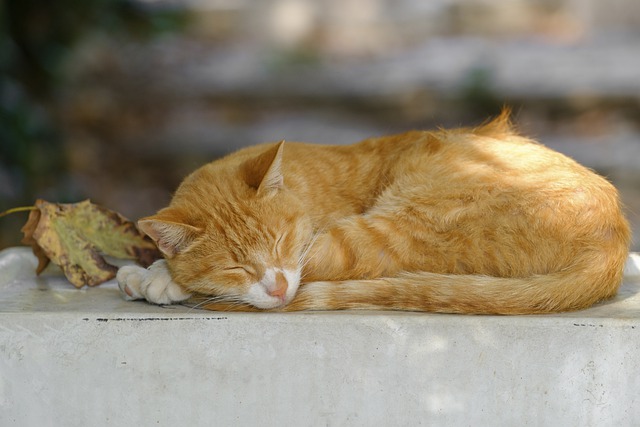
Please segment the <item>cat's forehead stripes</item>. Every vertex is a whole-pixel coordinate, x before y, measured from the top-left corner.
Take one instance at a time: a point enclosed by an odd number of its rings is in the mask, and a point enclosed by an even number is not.
[[[272,255],[281,231],[284,227],[278,219],[273,217],[260,218],[260,214],[266,212],[250,208],[240,203],[219,204],[212,214],[218,217],[213,224],[209,239],[214,241],[214,243],[227,249],[234,262],[250,262],[260,264],[268,262],[268,255]]]

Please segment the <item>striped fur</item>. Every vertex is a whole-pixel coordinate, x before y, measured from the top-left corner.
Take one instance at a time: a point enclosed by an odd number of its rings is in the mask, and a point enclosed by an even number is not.
[[[247,148],[202,167],[184,180],[169,206],[152,217],[141,220],[140,225],[164,250],[172,279],[187,292],[197,295],[193,301],[208,309],[249,311],[265,308],[280,310],[384,309],[479,314],[523,314],[578,310],[615,294],[620,283],[631,235],[615,188],[603,178],[566,157],[515,133],[506,114],[477,129],[414,131],[388,137],[372,138],[350,146],[326,146],[300,143],[268,144]],[[270,269],[302,270],[300,288],[278,305],[255,308],[245,298],[248,290]]]

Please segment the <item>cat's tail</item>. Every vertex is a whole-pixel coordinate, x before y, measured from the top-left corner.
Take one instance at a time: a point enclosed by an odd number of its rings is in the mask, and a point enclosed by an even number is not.
[[[567,268],[553,273],[521,278],[503,278],[475,275],[451,275],[422,272],[401,274],[397,277],[366,280],[352,280],[336,282],[312,282],[301,287],[298,296],[284,309],[288,311],[308,310],[375,309],[475,314],[534,314],[578,310],[615,295],[622,280],[626,256],[602,253],[602,257],[587,257]]]

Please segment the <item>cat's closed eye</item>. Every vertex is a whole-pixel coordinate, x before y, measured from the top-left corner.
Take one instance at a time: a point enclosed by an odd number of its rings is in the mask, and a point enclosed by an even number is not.
[[[275,246],[275,252],[278,257],[280,257],[282,254],[281,250],[282,242],[284,239],[285,235],[283,234],[281,234],[276,241]]]
[[[223,270],[226,272],[238,273],[243,274],[247,274],[253,276],[257,276],[257,271],[252,266],[246,265],[236,265],[238,266],[233,266],[227,267]]]

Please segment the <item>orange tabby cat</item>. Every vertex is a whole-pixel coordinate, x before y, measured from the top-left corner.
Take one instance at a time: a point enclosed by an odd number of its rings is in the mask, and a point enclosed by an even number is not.
[[[505,114],[480,128],[430,132],[415,131],[393,136],[369,139],[350,146],[331,146],[296,143],[267,144],[246,148],[202,167],[186,178],[177,190],[170,206],[139,222],[139,227],[155,241],[166,257],[146,270],[134,266],[121,268],[117,278],[128,299],[145,298],[151,302],[163,304],[191,299],[204,308],[223,310],[286,310],[383,309],[462,313],[527,314],[581,309],[614,295],[619,287],[631,237],[615,188],[604,179],[570,159],[514,133]]]

